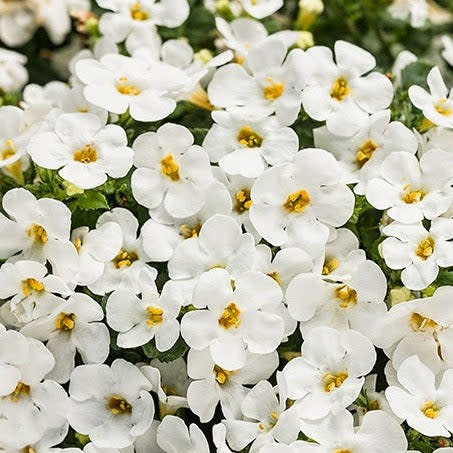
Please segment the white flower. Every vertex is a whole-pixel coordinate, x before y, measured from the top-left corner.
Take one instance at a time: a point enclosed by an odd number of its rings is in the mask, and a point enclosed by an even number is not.
[[[228,419],[239,417],[241,413],[240,409],[241,403],[248,390],[245,385],[257,384],[260,380],[269,378],[278,366],[278,355],[276,351],[268,354],[255,354],[247,352],[245,364],[238,369],[230,371],[222,368],[212,360],[209,349],[200,350],[190,349],[188,355],[187,370],[189,375],[193,380],[188,387],[187,396],[189,406],[192,412],[199,416],[201,422],[211,421],[219,401],[222,409],[223,416]]]
[[[190,237],[176,247],[173,255],[168,264],[168,270],[170,278],[176,280],[195,279],[205,272],[217,267],[224,268],[234,278],[252,269],[255,258],[255,250],[253,237],[247,233],[243,234],[239,225],[232,217],[216,214],[207,220],[200,229],[198,236]]]
[[[10,299],[6,304],[2,306],[2,310],[6,310],[12,314],[19,323],[26,323],[46,315],[63,301],[56,293],[64,297],[69,295],[73,292],[65,283],[62,279],[54,275],[48,274],[47,268],[43,264],[33,261],[20,260],[14,263],[4,263],[0,269],[0,299]]]
[[[416,62],[418,59],[416,55],[411,52],[407,50],[401,50],[397,55],[394,62],[391,73],[393,74],[394,78],[394,86],[399,88],[402,84],[402,72],[406,67],[412,63]]]
[[[285,60],[287,49],[286,45],[279,39],[267,39],[252,49],[247,56],[246,63],[252,74],[249,74],[240,64],[229,64],[217,70],[208,87],[209,100],[214,105],[232,111],[237,111],[257,117],[269,115],[274,112],[282,125],[290,125],[295,121],[300,110],[301,84],[298,68],[304,56],[301,50],[297,49],[291,52]]]
[[[178,417],[170,415],[166,415],[160,424],[157,430],[157,442],[160,448],[166,453],[196,452],[199,453],[209,453],[210,451],[208,443],[202,431],[197,425],[192,423],[188,429],[182,419]]]
[[[48,429],[58,429],[65,425],[67,405],[67,398],[64,389],[53,381],[43,380],[46,374],[51,370],[55,363],[52,355],[40,341],[25,337],[16,331],[2,331],[0,335],[0,438],[3,445],[16,449],[22,449],[28,445],[39,441]]]
[[[281,127],[275,116],[259,118],[252,117],[238,113],[220,112],[213,112],[212,116],[216,122],[209,130],[203,142],[204,147],[208,153],[212,162],[217,163],[229,175],[241,175],[248,178],[254,178],[260,175],[267,167],[290,162],[298,149],[298,138],[294,130],[288,127]]]
[[[332,153],[338,160],[345,173],[344,178],[346,183],[358,183],[353,190],[358,194],[364,194],[369,180],[378,175],[382,163],[391,152],[396,151],[414,154],[417,150],[417,140],[414,134],[400,122],[394,121],[390,122],[390,109],[372,114],[365,122],[362,128],[352,137],[342,137],[332,134],[326,126],[313,130],[315,145]]]
[[[336,41],[335,46],[335,55],[336,63],[334,63],[331,50],[325,47],[317,46],[310,49],[306,52],[310,73],[303,94],[303,107],[310,117],[318,121],[325,121],[330,132],[340,136],[351,136],[364,126],[369,113],[373,113],[388,107],[392,99],[393,89],[390,80],[382,74],[375,72],[369,73],[376,65],[375,58],[368,52],[356,46],[344,41]]]
[[[150,219],[147,220],[142,227],[143,247],[150,260],[160,262],[169,260],[178,244],[189,238],[197,236],[204,222],[214,215],[219,214],[230,215],[232,208],[232,201],[229,193],[225,186],[216,180],[212,180],[209,186],[201,194],[203,204],[199,211],[189,217],[181,218],[177,218],[170,216],[162,205],[154,209],[150,209]]]
[[[139,293],[139,277],[142,270],[147,269],[153,276],[157,276],[157,271],[153,268],[147,265],[148,258],[145,253],[142,246],[142,238],[140,234],[137,238],[138,226],[138,221],[132,213],[126,209],[122,208],[115,208],[108,212],[103,213],[97,220],[96,229],[101,229],[104,224],[112,222],[118,224],[122,232],[122,240],[119,248],[116,252],[113,259],[105,263],[103,274],[97,280],[92,283],[88,284],[88,288],[93,292],[100,295],[119,289],[130,290]]]
[[[83,59],[78,61],[75,66],[76,74],[85,85],[84,94],[88,101],[113,113],[122,114],[129,110],[130,115],[137,121],[156,121],[167,117],[176,108],[176,102],[166,94],[168,90],[175,89],[181,82],[179,72],[157,62],[151,66],[140,59],[116,54],[109,54],[102,57],[97,61],[93,59]]]
[[[364,376],[371,371],[376,359],[376,352],[370,340],[361,334],[353,330],[338,331],[327,327],[320,327],[309,332],[306,336],[302,346],[302,356],[291,360],[285,367],[283,372],[287,385],[288,398],[299,400],[299,417],[311,420],[319,420],[330,413],[337,414],[349,405],[353,403],[359,394],[364,382]]]
[[[366,260],[362,254],[362,259],[356,261],[356,265],[348,276],[341,280],[328,282],[318,275],[307,273],[302,273],[293,279],[286,292],[286,300],[290,315],[297,320],[301,321],[301,330],[304,336],[317,327],[327,326],[342,330],[351,328],[360,332],[374,341],[379,332],[379,325],[375,321],[383,316],[386,312],[386,306],[384,300],[387,290],[386,279],[381,269],[373,261]]]
[[[299,246],[315,257],[322,252],[328,236],[328,229],[326,225],[338,227],[344,224],[349,218],[353,212],[354,198],[352,191],[342,182],[342,173],[339,165],[335,158],[326,151],[312,148],[303,150],[297,153],[292,163],[268,169],[256,180],[251,193],[252,204],[250,208],[250,217],[253,224],[262,237],[273,245]]]
[[[155,337],[156,347],[159,351],[167,351],[174,345],[179,336],[179,324],[177,318],[180,310],[182,299],[180,288],[175,282],[167,281],[159,296],[154,280],[154,274],[144,271],[140,275],[139,280],[141,288],[141,298],[137,297],[132,290],[117,290],[112,293],[107,300],[106,311],[107,322],[111,328],[118,332],[117,343],[120,348],[132,348],[145,344]]]
[[[431,297],[413,300],[401,303],[392,307],[379,323],[381,334],[377,345],[383,348],[387,355],[392,358],[393,365],[398,368],[404,359],[413,354],[418,354],[420,359],[434,371],[453,365],[453,318],[449,309],[453,292],[451,286],[445,286],[437,289]]]
[[[189,5],[187,0],[162,0],[157,2],[154,0],[97,0],[98,5],[103,8],[113,11],[104,13],[101,17],[99,25],[102,34],[117,43],[126,40],[126,46],[130,49],[131,44],[140,37],[143,32],[155,32],[156,25],[174,28],[180,26],[187,18],[189,14]]]
[[[453,239],[453,219],[437,218],[432,220],[429,231],[420,223],[406,225],[394,222],[383,229],[384,234],[391,236],[383,241],[381,247],[382,254],[387,265],[392,269],[402,269],[401,278],[404,285],[409,289],[420,290],[425,288],[435,280],[439,271],[439,267],[448,267],[453,265],[453,243],[449,240]]]
[[[425,89],[415,85],[411,86],[408,91],[410,99],[414,106],[421,110],[427,119],[436,125],[446,127],[453,127],[453,99],[443,80],[442,76],[438,67],[436,65],[429,73],[427,77],[427,82],[430,92],[428,93]]]
[[[154,391],[157,393],[159,401],[159,414],[161,419],[166,415],[174,415],[179,408],[188,408],[187,396],[186,398],[188,388],[191,381],[187,374],[187,366],[185,361],[181,356],[177,359],[170,362],[161,362],[157,359],[153,359],[150,363],[151,366],[144,366],[140,368],[143,374],[149,379],[153,386]]]
[[[12,177],[19,182],[23,182],[23,171],[27,170],[29,166],[29,159],[26,152],[26,148],[30,134],[26,127],[24,111],[15,106],[4,106],[0,108],[0,168],[2,172]]]
[[[23,55],[13,51],[2,48],[0,50],[0,89],[6,93],[21,90],[28,80],[28,72],[24,66],[28,59]]]
[[[22,188],[18,188],[8,191],[3,197],[2,202],[4,210],[12,220],[0,213],[0,237],[4,239],[0,240],[0,257],[6,259],[19,252],[18,258],[34,260],[43,263],[48,261],[52,264],[53,273],[61,277],[66,281],[69,281],[77,267],[77,253],[75,247],[69,240],[71,217],[71,212],[65,204],[59,201],[47,198],[36,199],[34,195]]]
[[[426,0],[394,0],[388,9],[393,18],[401,20],[408,20],[410,16],[410,22],[412,27],[418,28],[423,26],[428,17],[428,4]]]
[[[58,449],[52,448],[63,442],[66,437],[68,433],[68,429],[69,425],[66,423],[60,427],[56,428],[49,428],[45,430],[43,435],[35,442],[26,442],[26,438],[22,439],[22,444],[26,447],[18,448],[13,448],[10,446],[8,446],[8,453],[22,453],[24,450],[24,448],[29,448],[33,449],[37,453],[43,453],[51,451],[63,451]],[[17,437],[17,432],[13,426],[9,428],[14,432]],[[81,453],[76,448],[70,453]],[[62,398],[62,395],[58,395],[58,397]],[[26,428],[30,428],[27,425]]]
[[[146,431],[150,427],[154,414],[154,403],[149,392],[152,388],[151,384],[136,366],[122,359],[116,359],[111,366],[96,364],[79,366],[72,372],[69,390],[72,404],[68,416],[68,421],[75,431],[88,435],[96,447],[105,448],[122,448],[132,445],[135,439]]]
[[[262,19],[274,13],[283,6],[283,0],[240,0],[241,4],[245,11],[253,17],[258,19]]]
[[[423,154],[419,162],[415,156],[409,153],[395,152],[389,155],[382,164],[380,171],[380,175],[370,180],[366,190],[366,196],[371,205],[380,210],[388,209],[387,215],[398,222],[409,224],[418,222],[425,218],[432,220],[444,213],[451,206],[453,199],[453,190],[450,185],[453,175],[451,168],[453,157],[451,153],[433,149]]]
[[[213,178],[209,162],[209,157],[203,148],[193,144],[194,138],[188,129],[182,126],[171,123],[167,123],[154,132],[148,132],[139,136],[134,142],[135,158],[134,163],[137,168],[132,176],[131,182],[134,198],[141,204],[149,208],[157,208],[162,204],[170,215],[181,218],[193,215],[202,207],[204,201],[202,195]]]
[[[117,256],[122,244],[122,230],[118,223],[112,222],[106,222],[91,230],[87,227],[80,227],[73,230],[71,234],[71,240],[75,246],[77,251],[79,260],[78,267],[78,271],[72,279],[72,281],[80,285],[87,285],[94,282],[101,277],[104,271],[106,263],[112,260]]]
[[[275,440],[284,443],[289,443],[296,440],[300,429],[300,422],[297,413],[296,405],[286,410],[286,402],[282,395],[276,396],[276,390],[268,381],[262,380],[250,390],[248,394],[242,399],[241,407],[241,411],[243,419],[229,420],[222,421],[226,427],[226,438],[230,446],[235,450],[241,450],[251,443],[250,452],[253,453],[258,452],[262,446]]]
[[[379,452],[396,453],[407,453],[407,441],[403,430],[395,419],[384,412],[379,410],[370,411],[363,418],[359,427],[355,427],[352,414],[345,410],[335,415],[331,415],[320,421],[315,422],[303,420],[301,424],[301,429],[305,435],[317,442],[317,444],[308,443],[304,442],[306,449],[301,448],[301,452],[309,451],[315,453],[330,451],[359,451],[363,453],[375,453]]]
[[[453,431],[453,421],[452,417],[453,401],[451,390],[453,383],[453,369],[446,370],[436,383],[436,378],[433,372],[414,355],[406,359],[398,368],[397,375],[400,386],[389,386],[385,393],[391,407],[396,415],[407,421],[408,425],[427,436],[450,436],[449,431]]]
[[[56,121],[55,132],[46,132],[36,135],[31,139],[28,151],[34,162],[42,167],[52,169],[60,169],[58,173],[64,179],[83,189],[88,189],[100,186],[107,180],[107,175],[115,178],[124,177],[132,166],[133,158],[133,150],[127,146],[127,139],[126,132],[120,126],[114,125],[103,126],[101,119],[97,116],[89,113],[70,113],[61,115]]]
[[[191,348],[201,350],[209,346],[211,357],[218,366],[231,371],[242,367],[246,361],[246,350],[258,354],[267,354],[273,352],[280,343],[283,337],[283,320],[279,315],[272,312],[281,303],[282,293],[278,284],[270,277],[257,272],[245,272],[235,278],[233,290],[230,274],[223,269],[213,269],[200,277],[193,294],[193,305],[200,307],[207,306],[207,309],[191,311],[185,314],[181,322],[181,332],[184,339]]]
[[[31,322],[20,330],[24,334],[47,342],[47,348],[53,353],[56,362],[55,366],[48,376],[58,382],[64,383],[68,381],[71,373],[74,368],[76,350],[80,354],[84,363],[102,363],[107,357],[109,352],[110,338],[106,325],[100,322],[104,316],[101,305],[84,293],[75,293],[59,305],[49,315]]]
[[[452,38],[446,35],[445,34],[442,38],[443,49],[441,53],[442,57],[446,60],[449,65],[453,66],[453,42]]]

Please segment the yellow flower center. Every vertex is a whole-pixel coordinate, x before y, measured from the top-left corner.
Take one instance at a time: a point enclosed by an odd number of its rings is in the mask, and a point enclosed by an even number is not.
[[[250,194],[250,190],[245,188],[238,191],[235,195],[235,202],[234,209],[237,213],[241,214],[249,210],[252,204],[251,196]]]
[[[435,243],[433,238],[429,236],[427,238],[420,241],[417,246],[416,250],[416,254],[420,259],[425,260],[429,258],[433,253],[434,251],[434,247]]]
[[[16,181],[23,182],[22,165],[20,159],[17,160],[10,164],[5,166],[6,170],[8,170]],[[15,155],[16,152],[13,141],[9,139],[5,141],[6,148],[0,152],[0,160],[6,160]]]
[[[331,392],[341,387],[344,382],[348,377],[348,373],[345,372],[335,373],[326,372],[322,377],[323,381],[323,388],[325,392]]]
[[[238,133],[237,139],[240,144],[246,147],[250,148],[254,148],[262,146],[263,139],[260,135],[249,126],[243,126]]]
[[[263,94],[266,99],[270,101],[274,101],[280,97],[284,92],[284,84],[280,82],[276,82],[272,77],[266,77],[267,85],[264,86],[263,90]]]
[[[230,374],[234,373],[233,371],[229,371],[222,368],[217,365],[215,365],[213,369],[214,375],[215,375],[215,379],[220,385],[224,385],[228,380],[230,376]]]
[[[126,251],[121,249],[117,255],[113,260],[114,266],[118,269],[131,266],[133,262],[137,261],[138,259],[138,255],[133,251]]]
[[[10,395],[10,400],[13,402],[17,402],[19,401],[21,397],[28,396],[30,393],[30,386],[22,382],[18,382],[18,383],[13,391]]]
[[[309,193],[303,189],[290,194],[283,205],[284,208],[291,213],[302,213],[305,209],[310,203],[311,199]]]
[[[279,416],[278,412],[272,411],[266,424],[262,422],[258,424],[258,427],[260,431],[270,431],[276,424],[278,420]]]
[[[44,287],[43,283],[33,278],[29,278],[27,279],[22,281],[22,291],[25,297],[28,297],[32,292],[33,291],[40,292],[44,291],[45,287]]]
[[[132,405],[124,398],[118,395],[114,395],[112,396],[111,396],[108,402],[108,407],[114,415],[118,415],[129,414],[132,412]]]
[[[162,323],[163,321],[163,309],[157,306],[149,306],[145,309],[147,310],[148,318],[146,321],[146,324],[151,327],[153,327]]]
[[[440,412],[440,408],[434,403],[430,401],[428,401],[420,408],[421,412],[427,417],[432,419],[436,418],[439,414]]]
[[[23,448],[22,453],[37,453],[35,449],[33,447],[29,446]]]
[[[97,162],[98,156],[96,149],[92,145],[88,144],[83,147],[75,151],[73,155],[73,160],[84,164],[88,164],[93,162]]]
[[[342,308],[346,308],[352,305],[357,304],[358,299],[357,292],[352,288],[347,285],[343,285],[335,289],[335,297],[340,300],[339,305]]]
[[[445,116],[449,116],[452,114],[452,110],[445,104],[447,104],[447,100],[445,97],[434,104],[434,107],[435,109],[440,115]]]
[[[352,451],[348,449],[337,449],[332,452],[334,453],[352,453]]]
[[[74,245],[77,251],[77,253],[81,253],[80,252],[82,246],[82,242],[81,238],[76,238],[74,241]]]
[[[31,238],[32,238],[35,244],[42,245],[46,244],[48,241],[48,236],[46,230],[41,226],[37,224],[33,224],[27,231],[27,235]]]
[[[356,162],[359,168],[363,167],[371,158],[375,152],[378,148],[378,146],[375,142],[371,140],[367,140],[358,150],[356,156]]]
[[[6,146],[0,154],[1,160],[6,160],[16,154],[16,152],[13,141],[8,139],[9,140],[5,140],[5,144]]]
[[[166,176],[172,180],[173,181],[178,181],[180,178],[179,171],[179,167],[176,163],[174,159],[173,155],[169,154],[164,157],[161,161],[161,168],[162,174]]]
[[[418,313],[412,313],[409,321],[410,325],[414,331],[423,332],[432,331],[437,329],[438,323],[432,319],[424,316]]]
[[[238,328],[241,324],[240,317],[241,312],[236,304],[232,302],[223,310],[219,319],[218,320],[219,325],[226,329],[234,328]]]
[[[403,189],[404,193],[401,198],[407,204],[411,204],[419,202],[423,199],[426,194],[424,191],[420,190],[410,190],[410,183],[403,187]]]
[[[58,316],[55,322],[55,326],[57,330],[59,330],[69,332],[74,329],[76,316],[73,312],[69,314],[61,312]]]
[[[120,77],[119,80],[120,83],[116,87],[118,92],[121,94],[131,96],[136,96],[140,94],[141,92],[140,88],[133,84],[127,83],[129,78],[125,77]]]
[[[130,8],[130,12],[132,19],[139,21],[143,21],[148,19],[149,17],[149,13],[143,9],[140,2],[135,2]]]
[[[340,78],[336,79],[331,88],[330,93],[331,98],[335,99],[338,101],[342,101],[347,97],[350,92],[350,88],[348,83],[347,80],[342,77],[338,77]]]
[[[181,225],[180,228],[180,235],[184,237],[184,239],[187,239],[193,237],[197,237],[201,229],[201,223],[199,223],[192,227],[186,224]]]
[[[337,258],[333,257],[334,258],[326,258],[322,269],[322,275],[328,275],[336,269],[338,268],[339,262]]]
[[[279,284],[279,286],[282,286],[282,282],[280,278],[278,273],[276,272],[271,272],[267,274],[269,276]]]

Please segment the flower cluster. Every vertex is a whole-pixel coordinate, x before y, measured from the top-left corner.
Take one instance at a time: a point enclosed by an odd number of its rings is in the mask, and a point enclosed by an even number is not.
[[[0,106],[0,451],[7,453],[210,453],[406,453],[410,451],[449,453],[453,421],[453,98],[439,66],[426,67],[409,51],[402,51],[386,74],[370,52],[345,40],[336,40],[333,46],[314,45],[310,28],[326,7],[320,0],[302,0],[298,7],[298,30],[281,29],[271,34],[261,22],[285,6],[282,0],[205,1],[204,14],[213,14],[215,50],[198,49],[185,39],[167,37],[193,17],[188,0],[97,0],[98,18],[84,1],[0,0],[0,38],[10,45],[21,45],[42,25],[56,44],[70,31],[70,14],[78,17],[87,45],[70,60],[68,83],[52,81],[43,86],[28,82],[25,56],[5,49],[0,52],[0,92],[21,92],[19,101]],[[413,27],[421,27],[430,19],[426,0],[397,0],[384,10],[396,20],[409,20]],[[442,57],[453,65],[453,41],[444,35]]]

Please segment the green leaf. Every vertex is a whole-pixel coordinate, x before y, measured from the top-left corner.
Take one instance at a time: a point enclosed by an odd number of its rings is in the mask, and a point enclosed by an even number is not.
[[[428,74],[432,67],[432,65],[419,60],[406,66],[402,71],[402,86],[408,88],[412,85],[418,85],[427,88],[426,78]]]
[[[80,195],[76,200],[78,208],[84,210],[109,209],[109,205],[106,198],[102,193],[97,191],[89,190]]]
[[[175,344],[169,351],[161,352],[156,348],[154,340],[142,346],[143,351],[146,356],[151,359],[157,359],[163,362],[171,362],[183,356],[189,348],[181,336]]]

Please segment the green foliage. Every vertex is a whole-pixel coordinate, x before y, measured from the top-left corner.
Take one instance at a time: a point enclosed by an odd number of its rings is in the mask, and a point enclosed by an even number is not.
[[[179,358],[184,356],[188,349],[188,347],[184,340],[180,336],[179,338],[173,347],[169,351],[162,352],[157,349],[155,345],[155,341],[153,340],[146,344],[141,347],[145,355],[150,359],[157,359],[162,362],[170,362],[174,361]]]

